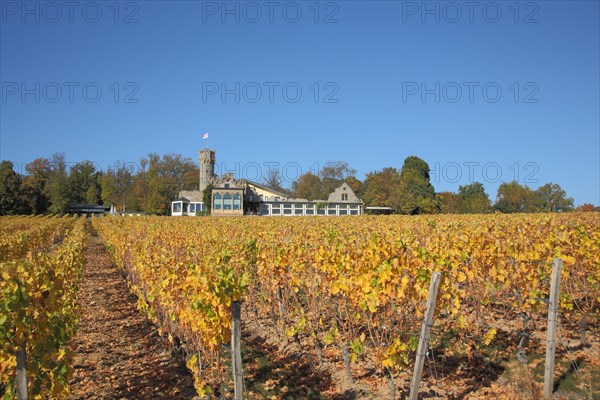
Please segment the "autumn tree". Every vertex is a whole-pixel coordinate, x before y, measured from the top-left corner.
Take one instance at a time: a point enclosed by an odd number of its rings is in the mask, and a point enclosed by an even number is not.
[[[392,167],[387,167],[380,171],[367,173],[363,186],[363,200],[367,206],[393,206],[393,198],[398,189],[400,182],[400,174],[398,170]]]
[[[327,163],[318,175],[308,172],[300,176],[292,185],[292,196],[299,198],[304,198],[310,200],[326,200],[331,192],[332,192],[343,183],[346,182],[357,195],[363,183],[355,177],[357,171],[352,168],[346,162],[340,161]]]
[[[576,208],[576,211],[581,212],[589,212],[600,211],[600,207],[595,207],[593,204],[589,203],[585,203],[580,205]]]
[[[457,194],[448,191],[435,194],[439,205],[439,209],[440,213],[447,214],[458,214],[463,212],[462,201],[461,197]]]
[[[310,172],[307,172],[299,177],[292,185],[292,196],[298,198],[303,198],[309,200],[317,200],[322,192],[322,188],[321,179],[316,175]]]
[[[361,194],[362,187],[363,183],[358,179],[354,176],[349,176],[349,177],[345,179],[345,181],[348,185],[357,195]]]

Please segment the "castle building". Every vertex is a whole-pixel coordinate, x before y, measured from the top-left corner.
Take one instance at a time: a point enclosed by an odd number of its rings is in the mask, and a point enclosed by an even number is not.
[[[259,215],[266,216],[359,215],[364,212],[364,203],[355,194],[347,183],[343,183],[330,194],[327,200],[313,200],[290,198],[287,194],[274,190],[263,185],[246,179],[236,179],[233,174],[229,173],[217,178],[214,171],[216,161],[215,150],[203,149],[199,153],[200,174],[199,175],[199,191],[180,191],[178,198],[171,202],[171,216],[193,216],[200,212],[206,212],[207,208],[203,200],[203,193],[206,187],[212,184],[211,203],[211,215],[220,216]]]

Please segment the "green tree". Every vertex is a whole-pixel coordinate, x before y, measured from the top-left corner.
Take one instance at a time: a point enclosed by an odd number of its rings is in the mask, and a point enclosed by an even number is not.
[[[22,195],[27,208],[27,212],[35,214],[42,214],[47,212],[50,202],[48,196],[46,187],[49,180],[51,169],[49,160],[45,158],[38,158],[29,163],[25,167],[27,174],[23,179],[21,187]]]
[[[133,210],[140,211],[144,210],[149,191],[149,186],[147,180],[147,171],[148,161],[146,158],[142,158],[136,168],[136,172],[133,178],[133,187],[130,195],[127,199],[127,203]]]
[[[91,204],[96,204],[100,202],[100,197],[101,199],[100,192],[99,183],[94,183],[94,184],[90,186],[86,192],[85,201],[86,203]]]
[[[69,202],[69,184],[65,156],[63,153],[53,153],[50,163],[50,169],[48,183],[46,187],[47,194],[50,201],[49,212],[55,214],[62,214],[67,211]]]
[[[21,181],[20,176],[14,171],[14,167],[12,161],[5,160],[0,163],[0,215],[11,215],[20,214],[22,211],[21,203],[19,198]]]
[[[202,198],[205,206],[209,214],[212,209],[212,191],[214,187],[213,184],[208,184],[206,188],[204,190],[202,194]]]
[[[574,207],[574,202],[573,198],[568,197],[565,191],[558,184],[548,183],[538,188],[534,193],[537,199],[538,210],[544,212],[557,212],[572,211]]]
[[[99,180],[101,188],[101,197],[104,205],[113,205],[118,209],[124,211],[128,208],[132,210],[129,201],[134,194],[132,192],[135,169],[135,165],[122,162],[117,162],[111,166],[100,176]]]
[[[405,214],[423,214],[436,212],[439,208],[438,204],[435,197],[435,188],[430,184],[429,166],[425,161],[415,156],[410,156],[405,159],[400,175],[400,182],[393,198],[393,206],[399,212]]]
[[[98,180],[99,178],[99,174],[91,161],[82,161],[71,166],[68,180],[69,182],[69,201],[72,203],[89,203],[94,204],[99,201],[99,193],[100,193]]]
[[[509,183],[503,183],[498,187],[497,197],[494,208],[503,213],[511,213],[534,212],[538,209],[536,195],[529,187],[520,185],[517,181],[513,181]]]
[[[161,157],[156,154],[149,154],[147,161],[148,166],[146,174],[147,180],[147,194],[143,206],[143,211],[149,214],[167,215],[170,210],[171,201],[177,197],[179,192],[184,188],[197,187],[191,180],[194,175],[194,182],[197,182],[198,172],[198,168],[191,159],[182,156],[178,154],[168,154]]]
[[[460,186],[458,195],[461,200],[461,212],[466,213],[488,213],[491,209],[491,202],[488,195],[485,192],[484,186],[479,182],[475,182],[468,185]]]

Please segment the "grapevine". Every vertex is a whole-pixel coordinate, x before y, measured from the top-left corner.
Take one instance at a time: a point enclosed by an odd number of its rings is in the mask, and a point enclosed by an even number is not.
[[[498,330],[483,318],[493,309],[504,308],[514,315],[527,315],[540,311],[548,294],[552,258],[557,257],[564,259],[562,309],[565,315],[581,318],[597,318],[600,288],[600,220],[595,213],[567,214],[361,217],[349,218],[230,218],[174,219],[153,217],[95,219],[94,223],[116,263],[127,271],[140,306],[170,339],[180,337],[184,342],[199,393],[207,393],[225,377],[221,351],[230,338],[230,306],[232,301],[244,300],[247,317],[283,339],[296,342],[302,350],[316,355],[316,362],[322,362],[324,347],[334,347],[342,354],[348,375],[352,377],[351,364],[360,358],[389,377],[410,365],[415,350],[431,273],[438,270],[442,275],[437,307],[439,324],[445,329],[475,337],[483,347],[492,343]]]

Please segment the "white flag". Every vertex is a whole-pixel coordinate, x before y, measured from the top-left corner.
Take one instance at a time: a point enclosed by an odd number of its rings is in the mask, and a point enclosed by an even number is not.
[[[208,133],[204,133],[202,137],[202,139],[208,139]]]

